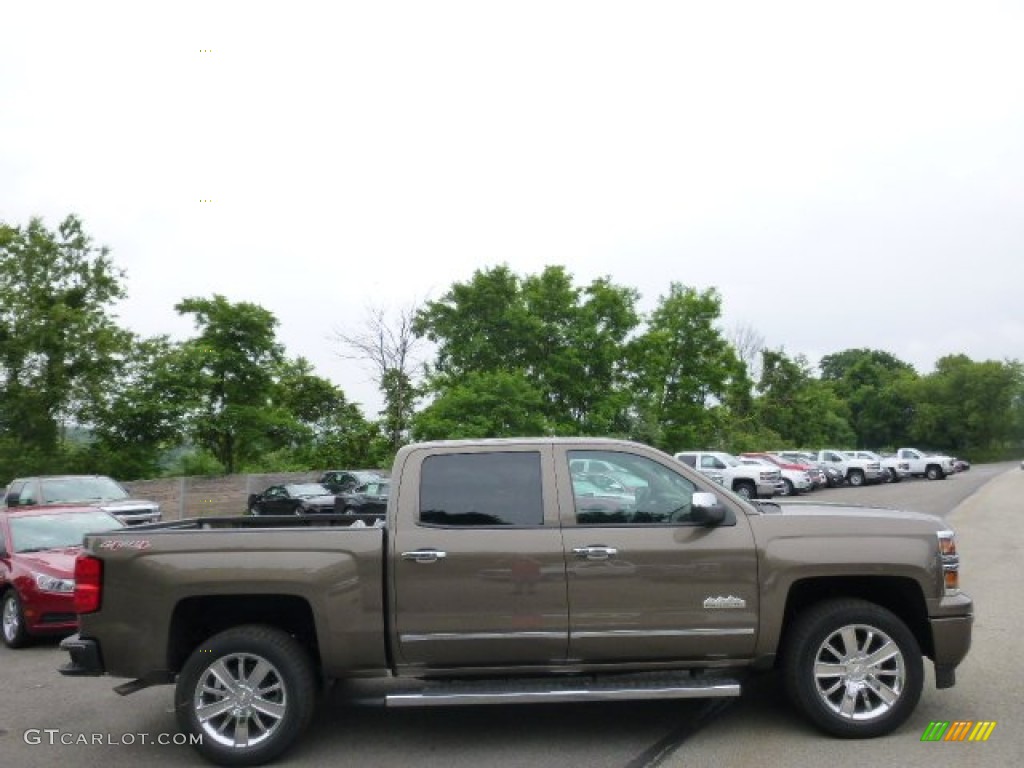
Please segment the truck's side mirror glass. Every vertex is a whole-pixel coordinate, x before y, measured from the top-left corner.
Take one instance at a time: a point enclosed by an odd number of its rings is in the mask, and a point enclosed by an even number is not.
[[[700,525],[711,526],[719,525],[725,520],[726,510],[719,502],[715,494],[708,492],[695,492],[691,500],[691,519]]]

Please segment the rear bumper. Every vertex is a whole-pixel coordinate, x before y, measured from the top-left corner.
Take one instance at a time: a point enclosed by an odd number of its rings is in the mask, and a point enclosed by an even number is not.
[[[98,641],[82,638],[78,633],[62,640],[59,647],[70,654],[70,661],[58,668],[59,673],[66,676],[102,676],[105,672]]]

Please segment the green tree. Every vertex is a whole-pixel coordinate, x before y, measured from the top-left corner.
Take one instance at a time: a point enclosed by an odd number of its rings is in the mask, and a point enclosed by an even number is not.
[[[721,298],[713,287],[703,291],[672,282],[668,295],[660,297],[658,305],[651,315],[646,330],[631,342],[629,350],[636,419],[635,434],[637,438],[668,451],[714,446],[728,433],[733,422],[730,410],[730,399],[742,408],[744,403],[742,393],[746,370],[735,351],[716,324],[721,314]]]
[[[451,384],[431,403],[415,416],[413,424],[414,436],[421,440],[523,436],[550,434],[550,428],[543,414],[543,395],[519,372],[497,371],[474,372],[466,374],[458,383]]]
[[[257,458],[271,444],[294,439],[291,421],[281,417],[281,411],[271,407],[275,374],[284,360],[282,348],[276,340],[277,319],[268,310],[248,302],[232,303],[219,294],[210,299],[188,298],[174,306],[179,314],[193,316],[199,335],[181,344],[178,363],[180,374],[191,386],[186,405],[189,434],[196,445],[206,450],[220,462],[227,473],[232,473],[248,460]]]
[[[110,260],[108,248],[96,248],[77,217],[66,217],[54,230],[48,229],[40,218],[32,218],[25,227],[0,224],[0,328],[0,432],[6,444],[44,463],[53,461],[63,445],[64,429],[81,421],[83,413],[116,375],[119,354],[128,343],[128,334],[115,324],[112,312],[115,303],[124,297],[123,274]]]
[[[179,346],[163,336],[146,339],[133,338],[120,363],[117,376],[109,381],[103,393],[96,397],[83,415],[92,429],[92,441],[77,453],[76,460],[82,471],[101,472],[129,480],[156,476],[161,473],[161,462],[166,453],[180,445],[185,438],[189,383],[182,376]]]
[[[634,290],[612,284],[609,278],[598,278],[583,288],[574,287],[571,276],[561,266],[548,267],[539,275],[525,277],[521,286],[526,310],[533,324],[530,335],[525,339],[524,360],[527,377],[544,396],[543,411],[557,434],[603,435],[623,433],[628,427],[629,396],[624,344],[640,321],[635,305],[639,296]]]
[[[856,434],[856,446],[864,448],[894,447],[908,440],[915,404],[909,394],[917,375],[913,367],[885,351],[863,348],[851,349],[823,357],[820,363],[821,378],[832,384],[835,391],[847,404],[850,414],[849,421]]]
[[[280,411],[279,423],[283,424],[291,419],[290,436],[281,434],[280,447],[263,458],[263,465],[273,470],[272,459],[298,468],[362,466],[375,466],[389,463],[393,452],[390,444],[375,425],[367,422],[356,405],[348,402],[342,390],[329,381],[314,374],[310,363],[303,358],[285,362],[278,367],[270,405]],[[251,460],[246,468],[256,472]]]
[[[992,361],[976,362],[961,354],[944,357],[937,361],[935,372],[922,378],[912,392],[917,401],[912,428],[914,440],[927,447],[947,450],[955,454],[973,455],[975,459],[1006,456],[1019,447],[1021,435],[1018,429],[1018,416],[1024,384],[1024,368],[1016,361]]]
[[[836,394],[829,383],[815,378],[806,359],[799,355],[792,359],[781,350],[764,349],[762,353],[762,371],[758,386],[760,395],[755,403],[760,424],[778,435],[785,445],[802,448],[830,445],[849,445],[854,439],[854,433],[848,422],[848,412],[844,403]]]
[[[518,278],[505,266],[476,272],[468,283],[455,284],[441,300],[428,303],[417,316],[414,330],[437,345],[437,354],[427,380],[428,389],[437,396],[432,414],[444,407],[449,393],[463,400],[475,391],[486,397],[497,389],[526,398],[513,406],[518,411],[527,403],[540,412],[540,421],[527,420],[522,428],[544,428],[558,434],[618,434],[628,429],[629,392],[623,349],[626,339],[638,323],[635,290],[613,285],[607,278],[596,279],[584,288],[577,287],[564,267],[550,266],[537,275]],[[479,376],[471,386],[466,383],[471,373]]]

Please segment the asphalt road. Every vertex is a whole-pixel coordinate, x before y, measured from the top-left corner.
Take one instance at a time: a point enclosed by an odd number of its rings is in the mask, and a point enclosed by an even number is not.
[[[973,649],[958,673],[957,687],[936,692],[929,677],[920,705],[908,724],[892,735],[871,741],[841,741],[819,735],[789,708],[773,675],[756,678],[738,700],[391,710],[347,705],[345,689],[330,690],[302,742],[276,764],[292,766],[334,765],[433,768],[504,768],[584,765],[593,768],[634,768],[714,766],[868,766],[1024,765],[1024,676],[1018,664],[1024,648],[1015,623],[1024,613],[1024,598],[1017,589],[1024,532],[1018,521],[1024,496],[1024,473],[1014,464],[980,466],[941,482],[914,480],[898,484],[815,492],[811,500],[899,507],[942,515],[959,531],[964,585],[978,606]],[[110,679],[64,679],[55,672],[65,657],[52,642],[17,651],[0,647],[4,697],[0,709],[0,764],[15,768],[61,764],[85,768],[146,764],[152,766],[194,765],[201,760],[189,746],[155,743],[172,740],[177,731],[171,708],[171,687],[150,688],[128,697],[116,696]],[[987,743],[921,743],[921,734],[931,720],[996,720],[998,725]]]

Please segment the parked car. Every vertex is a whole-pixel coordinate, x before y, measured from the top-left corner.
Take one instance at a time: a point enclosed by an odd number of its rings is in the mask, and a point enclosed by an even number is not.
[[[317,482],[326,487],[331,493],[336,494],[351,490],[359,486],[385,478],[381,473],[371,470],[328,470],[321,475]]]
[[[160,506],[156,502],[133,498],[127,490],[112,478],[100,475],[60,475],[17,478],[8,485],[4,495],[3,505],[9,508],[25,509],[66,505],[76,506],[89,505],[113,514],[127,524],[134,524],[160,522],[161,516]]]
[[[853,458],[849,456],[844,452],[836,449],[822,449],[817,452],[816,459],[820,462],[831,465],[842,471],[845,480],[850,486],[858,487],[866,483],[872,483],[885,482],[888,476],[883,470],[880,462],[867,459]]]
[[[957,472],[969,471],[971,467],[970,463],[966,460],[958,457],[954,457],[954,471]]]
[[[383,514],[386,510],[388,498],[390,494],[390,480],[376,479],[334,496],[333,512],[347,514],[364,513],[372,513]]]
[[[824,473],[817,468],[805,463],[792,462],[771,454],[749,452],[741,454],[740,459],[758,459],[779,469],[782,476],[779,495],[790,496],[803,492],[812,491],[818,484],[815,479],[820,476],[820,484],[825,485]]]
[[[915,448],[899,448],[896,453],[898,457],[908,463],[910,473],[916,477],[925,477],[930,480],[941,480],[954,473],[953,457],[939,454],[927,453]]]
[[[781,479],[781,471],[776,467],[753,467],[743,464],[739,459],[725,452],[711,451],[682,451],[674,454],[675,459],[696,469],[730,490],[748,499],[769,498],[777,494]]]
[[[335,509],[335,495],[326,486],[319,483],[300,483],[296,484],[272,485],[261,493],[250,495],[247,506],[248,514],[253,515],[299,515],[321,513],[333,513]]]
[[[42,508],[19,510],[0,510],[0,637],[9,648],[19,648],[28,644],[33,636],[71,634],[78,626],[73,597],[75,560],[86,533],[100,533],[123,527],[124,523],[111,513],[91,507]]]
[[[792,463],[809,467],[816,473],[811,475],[817,487],[835,487],[843,484],[845,480],[843,473],[839,471],[830,471],[831,467],[828,463],[818,461],[815,454],[806,451],[784,450],[782,451],[770,451],[768,454]]]
[[[863,450],[846,452],[850,456],[854,458],[866,459],[870,461],[877,461],[885,474],[885,482],[899,482],[910,476],[910,466],[908,462],[894,455],[883,456],[872,451]]]

